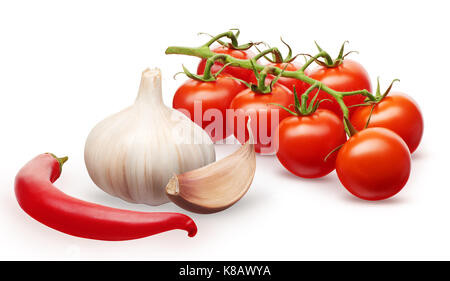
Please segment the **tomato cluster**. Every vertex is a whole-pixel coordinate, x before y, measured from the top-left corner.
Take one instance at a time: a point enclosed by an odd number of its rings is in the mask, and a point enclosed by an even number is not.
[[[423,132],[423,118],[418,106],[407,94],[397,93],[389,93],[390,88],[384,95],[380,95],[377,88],[377,96],[369,99],[363,93],[342,95],[342,100],[348,112],[344,116],[342,104],[332,97],[326,87],[340,93],[364,90],[370,93],[372,89],[369,75],[363,66],[354,60],[346,59],[341,50],[341,56],[331,64],[320,63],[315,67],[302,69],[302,64],[295,61],[271,61],[262,66],[270,66],[282,71],[262,75],[255,69],[243,68],[235,64],[227,66],[221,61],[215,62],[210,69],[215,79],[206,81],[197,78],[204,72],[207,61],[203,59],[197,67],[197,76],[191,78],[178,88],[173,99],[173,107],[182,110],[189,115],[192,120],[205,129],[216,142],[224,139],[232,134],[242,143],[248,139],[248,131],[240,132],[239,128],[244,127],[249,117],[252,132],[255,139],[255,151],[262,154],[276,154],[279,161],[288,171],[302,178],[316,178],[325,176],[335,169],[339,180],[350,193],[360,198],[368,200],[381,200],[391,197],[401,190],[409,178],[411,163],[411,154],[418,148]],[[211,50],[215,53],[228,55],[239,60],[245,60],[256,56],[249,50],[234,49],[230,43]],[[299,79],[283,76],[284,71],[300,71],[317,83],[315,87]],[[195,104],[199,100],[202,104],[199,118],[195,118]],[[211,110],[221,113],[222,117],[207,113]],[[263,84],[265,91],[260,90]]]

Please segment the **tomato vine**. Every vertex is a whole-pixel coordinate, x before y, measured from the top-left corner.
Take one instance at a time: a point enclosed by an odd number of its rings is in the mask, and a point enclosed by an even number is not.
[[[256,43],[250,43],[239,45],[237,39],[239,31],[235,33],[231,30],[212,37],[208,42],[198,47],[169,46],[164,53],[169,54],[179,54],[193,56],[212,61],[219,60],[225,65],[237,66],[248,69],[253,69],[260,72],[264,70],[264,73],[269,72],[276,76],[292,78],[300,80],[310,85],[309,93],[313,88],[319,88],[334,98],[338,103],[342,111],[345,119],[349,117],[349,111],[343,100],[344,96],[357,95],[362,95],[366,97],[368,101],[376,102],[377,98],[366,89],[354,91],[346,92],[337,91],[330,88],[321,82],[306,76],[304,72],[308,66],[320,58],[329,59],[329,54],[323,50],[314,56],[311,56],[301,69],[294,71],[289,71],[270,66],[265,66],[257,63],[257,59],[271,53],[276,57],[279,56],[279,50],[275,47],[264,50],[254,57],[250,59],[244,60],[235,58],[229,55],[222,55],[218,56],[209,48],[214,42],[218,42],[223,45],[236,49],[248,49]],[[227,37],[231,42],[227,44],[220,40]]]

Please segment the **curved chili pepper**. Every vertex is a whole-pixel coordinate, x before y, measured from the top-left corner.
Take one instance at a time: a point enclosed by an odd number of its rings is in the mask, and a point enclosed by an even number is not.
[[[50,227],[67,234],[85,238],[114,241],[136,239],[175,229],[187,230],[189,237],[195,236],[197,229],[196,225],[190,217],[179,213],[157,212],[141,212],[112,208],[80,200],[70,196],[57,189],[53,184],[60,176],[63,163],[67,160],[67,157],[59,158],[51,154],[47,153],[39,155],[26,164],[18,173],[15,180],[15,192],[18,203],[25,212],[38,221]]]

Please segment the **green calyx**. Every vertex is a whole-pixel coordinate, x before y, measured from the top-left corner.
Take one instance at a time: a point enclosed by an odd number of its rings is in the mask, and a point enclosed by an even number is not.
[[[295,111],[293,111],[279,104],[273,104],[280,107],[291,114],[295,116],[306,116],[311,114],[315,112],[318,108],[321,103],[325,101],[332,101],[327,99],[316,101],[319,93],[321,89],[321,84],[316,83],[311,85],[306,92],[302,94],[300,100],[299,98],[294,85],[294,102],[293,106]],[[317,88],[317,92],[308,105],[308,101],[310,93]]]
[[[257,45],[263,43],[261,42],[250,42],[245,44],[239,45],[238,42],[238,38],[240,34],[240,30],[236,28],[230,28],[229,31],[221,33],[215,36],[202,32],[198,34],[204,34],[210,36],[211,38],[208,42],[203,45],[204,46],[209,47],[215,42],[219,43],[221,45],[230,49],[237,50],[247,50],[251,48],[252,46]],[[224,37],[228,38],[231,42],[225,42],[219,39],[224,38]],[[232,31],[236,31],[235,33]]]
[[[251,58],[250,61],[255,76],[257,81],[257,84],[249,83],[245,81],[239,79],[235,79],[240,81],[243,83],[254,92],[262,94],[270,94],[274,85],[278,80],[280,78],[284,71],[284,69],[277,75],[275,77],[272,81],[266,84],[266,81],[267,75],[272,74],[276,74],[278,68],[277,68],[273,66],[265,66],[262,71],[258,72],[256,66],[256,58]]]
[[[226,63],[217,73],[213,74],[212,75],[211,69],[214,64],[217,60],[221,60],[227,56],[222,54],[218,54],[216,55],[211,57],[206,60],[205,69],[204,67],[204,72],[202,75],[194,74],[187,69],[184,65],[182,65],[183,71],[175,74],[174,78],[179,74],[183,73],[184,74],[190,78],[198,81],[207,82],[212,82],[217,80],[217,78],[220,74],[227,66],[231,65],[231,63]]]
[[[342,45],[337,58],[333,59],[331,57],[328,52],[324,51],[318,44],[315,40],[314,42],[321,55],[319,56],[324,60],[320,60],[317,56],[317,58],[310,55],[306,55],[312,58],[314,58],[315,62],[322,66],[326,67],[331,68],[335,67],[341,64],[345,58],[347,56],[352,53],[357,51],[351,51],[344,54],[345,44],[350,42],[349,41],[345,41]]]
[[[295,60],[300,54],[298,54],[294,56],[292,56],[292,48],[280,37],[281,42],[288,48],[288,53],[286,57],[284,59],[278,48],[274,47],[275,48],[271,48],[268,44],[264,44],[269,48],[263,51],[261,51],[256,45],[255,47],[259,52],[260,53],[256,55],[256,60],[262,57],[263,57],[268,61],[272,63],[289,63]],[[266,55],[270,53],[272,56],[272,58],[270,58]]]
[[[371,106],[369,116],[364,127],[365,130],[369,125],[370,121],[372,117],[372,115],[376,105],[381,101],[388,95],[392,88],[392,87],[396,81],[401,81],[398,79],[394,79],[386,90],[383,94],[381,94],[380,85],[380,77],[378,77],[377,80],[377,88],[375,96],[375,100],[366,99],[363,104],[356,104],[348,107],[365,106]],[[357,131],[350,121],[347,116],[344,116],[344,120],[345,130],[348,136],[350,137],[359,132]]]
[[[58,162],[59,163],[60,171],[62,170],[62,167],[64,163],[68,160],[68,157],[66,156],[60,158],[55,155],[52,153],[46,153],[49,154],[55,158]]]
[[[319,100],[316,102],[318,95],[321,89],[321,84],[315,84],[311,85],[301,96],[301,103],[299,103],[297,94],[294,85],[294,91],[295,107],[300,114],[305,115],[309,115],[315,112],[318,108],[321,103],[325,101],[332,101],[329,99],[325,99]],[[309,98],[309,94],[316,88],[318,88],[318,89],[315,95],[312,99],[308,106],[307,102]]]
[[[377,87],[376,91],[375,98],[374,100],[367,98],[363,104],[358,104],[350,106],[348,107],[367,106],[371,106],[371,109],[367,120],[365,124],[364,129],[366,129],[369,125],[372,115],[376,105],[380,102],[388,95],[391,90],[393,85],[396,81],[401,81],[398,79],[394,79],[386,90],[382,95],[380,89],[379,76],[377,79]],[[350,138],[352,136],[358,132],[353,126],[346,116],[344,116],[344,121],[346,132]]]
[[[377,77],[377,87],[375,95],[371,98],[367,97],[364,102],[365,103],[360,104],[356,104],[354,105],[348,106],[349,108],[354,107],[365,106],[374,105],[382,101],[390,92],[392,88],[394,83],[401,81],[398,79],[393,79],[389,86],[382,95],[381,93],[380,86],[379,77]]]
[[[381,94],[380,89],[379,77],[377,77],[377,87],[375,97],[376,97],[376,101],[377,103],[379,102],[387,96],[390,92],[392,88],[394,83],[396,82],[400,82],[400,80],[398,79],[393,79],[393,80],[389,86],[383,94]]]
[[[370,112],[367,120],[365,124],[364,129],[366,129],[369,125],[372,115],[376,105],[380,102],[388,95],[391,90],[393,85],[395,81],[401,81],[398,79],[394,79],[386,90],[382,95],[380,89],[379,76],[377,79],[377,87],[375,97],[375,99],[372,99],[366,98],[365,102],[361,104],[351,105],[353,106],[348,106],[348,108],[361,106],[371,106]],[[347,116],[344,115],[344,123],[346,132],[349,137],[350,137],[357,133],[358,132],[354,127],[349,120]]]

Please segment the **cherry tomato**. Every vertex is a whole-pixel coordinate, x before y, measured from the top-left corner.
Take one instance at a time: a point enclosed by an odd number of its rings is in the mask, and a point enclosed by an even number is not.
[[[391,130],[398,134],[407,144],[411,153],[412,153],[417,149],[422,137],[424,127],[422,115],[418,105],[416,103],[411,97],[401,93],[391,93],[374,106],[368,127],[383,127]],[[360,107],[354,112],[351,118],[351,122],[357,130],[362,130],[366,124],[373,106],[367,105],[369,106]]]
[[[331,89],[338,91],[345,91],[345,92],[365,89],[371,92],[371,85],[369,75],[362,65],[355,61],[347,59],[344,59],[342,63],[335,67],[327,68],[329,67],[321,66],[310,70],[304,71],[306,75],[314,79],[322,82]],[[332,102],[323,102],[319,108],[328,109],[336,113],[340,117],[342,118],[342,112],[340,107],[334,99],[331,98]],[[344,103],[348,106],[364,103],[365,97],[361,95],[344,96]],[[318,97],[319,100],[328,99],[331,97],[325,92],[320,90]],[[351,115],[356,108],[349,108],[349,114]],[[310,95],[310,101],[311,99],[313,95]]]
[[[284,86],[276,83],[272,88],[272,92],[267,94],[258,93],[251,90],[247,89],[238,94],[232,101],[229,108],[234,111],[234,115],[227,115],[228,120],[228,125],[233,124],[234,134],[241,144],[247,141],[249,137],[247,130],[245,130],[245,125],[248,121],[249,115],[251,119],[250,123],[255,142],[255,150],[257,153],[272,154],[276,152],[276,148],[272,145],[272,138],[280,121],[291,115],[276,105],[269,104],[274,103],[287,107],[294,102],[292,92]],[[278,113],[278,118],[272,114]]]
[[[347,190],[357,197],[367,200],[382,200],[395,195],[403,188],[409,178],[411,166],[411,159],[408,147],[401,137],[392,131],[387,129],[378,127],[379,128],[367,128],[357,133],[350,138],[339,151],[336,162],[336,172],[341,182]]]
[[[234,66],[227,66],[222,73],[231,75],[236,78],[238,78],[247,82],[251,81],[252,76],[254,76],[253,70]],[[243,51],[244,50],[237,50],[226,48],[228,47],[220,46],[211,50],[218,54],[226,54],[231,56],[235,58],[244,60],[252,58],[254,55],[251,51],[247,50]],[[202,59],[199,64],[197,70],[197,74],[203,74],[206,63],[206,59]],[[211,73],[217,73],[223,66],[223,64],[219,62],[215,62],[211,69]]]
[[[240,82],[230,78],[226,75],[221,75],[218,76],[216,81],[206,82],[190,79],[181,85],[177,90],[173,99],[173,108],[187,110],[186,115],[192,119],[192,120],[208,132],[213,141],[218,141],[227,137],[232,133],[227,133],[226,120],[226,110],[234,97],[247,87]],[[216,109],[216,115],[211,109]],[[196,115],[195,108],[199,110]]]
[[[296,91],[299,95],[301,94],[308,89],[309,86],[310,85],[300,80],[293,78],[283,77],[279,77],[279,78],[276,83],[279,83],[285,86],[292,91],[294,90],[294,85],[296,90]],[[302,66],[302,65],[296,62],[291,62],[289,63],[273,63],[267,64],[273,66],[274,66],[280,69],[284,69],[287,71],[295,71],[299,70]],[[256,78],[253,74],[251,81],[251,83],[256,84],[257,82]],[[271,81],[275,77],[272,75],[268,75],[267,77],[267,81]]]
[[[283,166],[295,175],[306,178],[315,178],[324,176],[331,172],[335,167],[336,153],[333,153],[324,161],[326,157],[332,150],[345,143],[346,137],[344,125],[337,115],[328,110],[320,109],[310,115],[302,116],[292,116],[284,119],[279,126],[274,141],[278,142],[278,148],[277,157]]]

